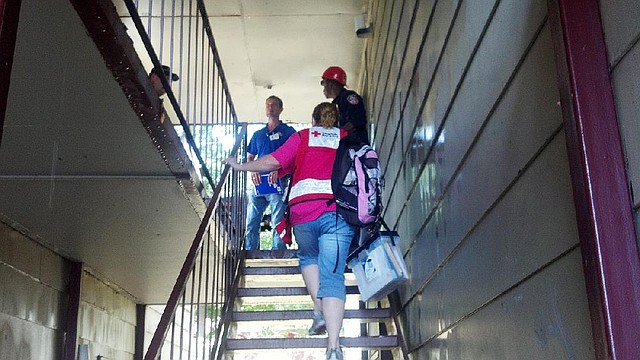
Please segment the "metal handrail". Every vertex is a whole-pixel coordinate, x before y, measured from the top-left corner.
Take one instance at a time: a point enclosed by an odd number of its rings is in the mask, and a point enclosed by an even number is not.
[[[201,170],[211,186],[214,188],[215,184],[197,145],[189,129],[189,125],[183,114],[169,82],[166,78],[160,77],[162,84],[184,130],[186,138],[190,146],[201,166]],[[137,5],[131,0],[123,0],[130,14],[142,41],[148,54],[151,59],[155,69],[161,73],[162,73],[162,65],[154,49],[150,39],[145,30],[144,25],[137,11]]]
[[[126,13],[122,10],[120,16],[125,19],[129,17],[136,29],[140,40],[149,59],[148,63],[162,74],[162,63],[168,58],[168,63],[172,70],[178,72],[184,71],[178,84],[172,84],[165,77],[160,77],[169,103],[182,129],[189,148],[199,166],[202,177],[206,178],[212,190],[221,169],[214,167],[219,161],[206,154],[207,147],[202,148],[196,140],[194,132],[198,126],[200,130],[212,125],[228,122],[238,123],[237,117],[205,7],[203,0],[114,0],[114,4],[120,2],[126,7]],[[171,31],[165,34],[165,18],[169,18]],[[137,9],[146,10],[146,25]],[[171,5],[171,14],[165,14],[165,8]],[[159,44],[159,55],[155,50],[154,43]],[[187,26],[175,26],[178,21],[183,25],[187,21]],[[196,52],[195,57],[191,56],[192,46]],[[174,58],[178,58],[178,64],[174,65]],[[196,26],[191,26],[195,18]]]
[[[220,181],[216,187],[208,207],[187,255],[160,320],[159,324],[154,334],[144,359],[149,360],[155,360],[159,356],[172,322],[175,318],[176,312],[180,299],[184,297],[188,280],[194,273],[197,258],[201,253],[203,247],[205,235],[209,230],[213,215],[220,202],[220,195],[226,185],[230,170],[230,165],[225,165]],[[242,250],[242,242],[237,240],[242,238],[241,231],[236,238],[231,240],[225,247],[225,259],[232,261],[229,267],[232,271],[225,279],[233,284],[237,282],[240,267]],[[242,143],[246,141],[246,124],[237,135],[236,142],[229,156],[237,156]],[[223,319],[216,327],[216,340],[215,345],[211,350],[218,349],[224,335],[227,321]],[[222,313],[224,315],[235,299],[226,296]],[[227,286],[227,290],[233,287]]]
[[[113,0],[123,22],[131,28],[135,26],[140,41],[133,39],[134,45],[138,43],[139,55],[148,54],[148,59],[141,59],[145,66],[162,72],[162,64],[167,65],[181,77],[179,83],[172,83],[161,75],[160,80],[166,92],[168,110],[172,110],[184,134],[185,145],[194,157],[193,161],[199,164],[200,172],[210,186],[209,202],[201,223],[192,242],[144,358],[148,360],[162,358],[213,359],[222,357],[230,320],[229,311],[233,306],[243,252],[246,205],[246,173],[230,172],[229,166],[221,166],[222,157],[244,155],[247,143],[246,124],[239,124],[205,6],[203,0]],[[230,152],[225,149],[224,143],[232,137],[235,141]]]

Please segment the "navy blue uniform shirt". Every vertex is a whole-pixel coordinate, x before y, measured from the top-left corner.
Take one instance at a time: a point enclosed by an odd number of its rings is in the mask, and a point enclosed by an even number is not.
[[[345,125],[350,122],[354,128],[351,132],[365,142],[368,143],[366,111],[363,100],[354,90],[343,89],[333,101],[338,107],[339,113],[339,126],[341,129]]]

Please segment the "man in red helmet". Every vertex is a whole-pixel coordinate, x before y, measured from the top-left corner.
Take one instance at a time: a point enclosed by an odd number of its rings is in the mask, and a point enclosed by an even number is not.
[[[326,98],[333,99],[332,103],[336,104],[339,110],[339,127],[345,129],[352,135],[369,144],[367,129],[367,122],[365,106],[362,97],[354,91],[346,89],[346,72],[341,68],[337,66],[331,66],[326,69],[322,75],[321,85],[323,86],[323,92]]]

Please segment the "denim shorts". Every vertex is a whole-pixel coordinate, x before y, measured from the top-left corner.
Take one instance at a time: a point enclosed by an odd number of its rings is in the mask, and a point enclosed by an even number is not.
[[[301,269],[312,264],[317,264],[319,269],[320,286],[317,298],[334,297],[346,301],[346,292],[344,280],[344,272],[346,264],[346,260],[354,232],[354,227],[348,224],[340,215],[336,216],[336,212],[326,212],[315,220],[294,226],[293,231],[298,247],[298,255]]]

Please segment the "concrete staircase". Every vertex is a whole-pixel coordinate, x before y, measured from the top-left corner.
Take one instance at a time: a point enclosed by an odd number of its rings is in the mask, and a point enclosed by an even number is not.
[[[324,359],[324,350],[326,346],[326,336],[309,336],[307,332],[312,320],[312,303],[304,285],[299,269],[295,250],[280,250],[278,251],[247,251],[245,263],[229,334],[226,341],[226,359]],[[396,336],[392,312],[389,307],[364,308],[365,304],[359,301],[359,295],[354,275],[348,271],[346,275],[347,295],[345,316],[340,342],[347,359],[402,359],[399,348],[400,339]]]

